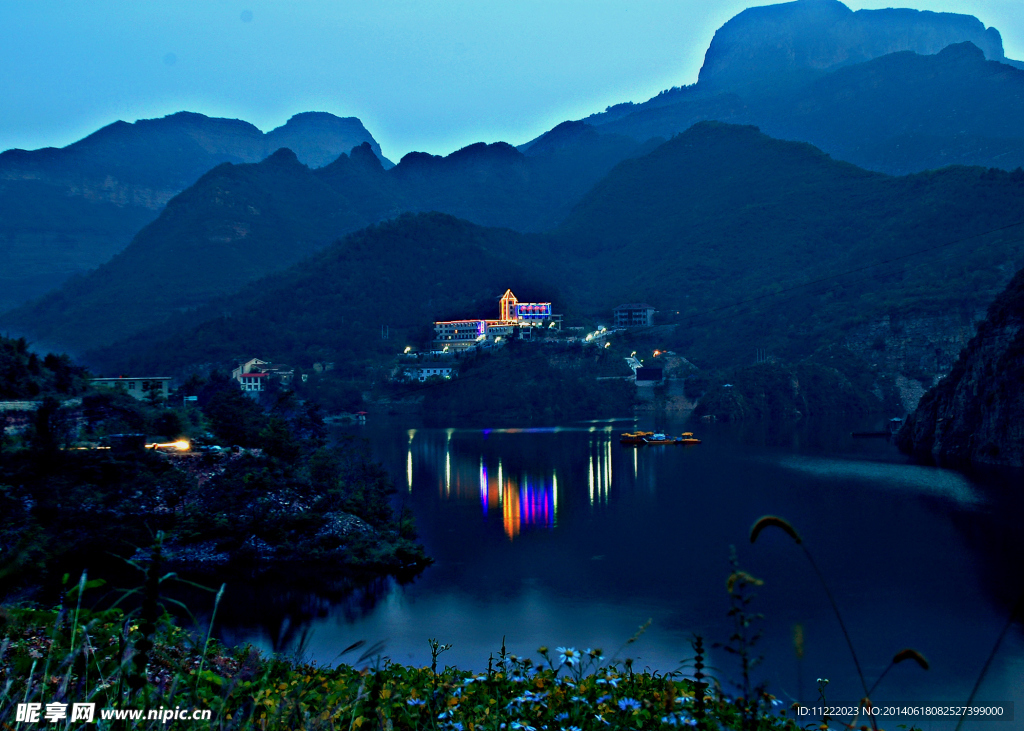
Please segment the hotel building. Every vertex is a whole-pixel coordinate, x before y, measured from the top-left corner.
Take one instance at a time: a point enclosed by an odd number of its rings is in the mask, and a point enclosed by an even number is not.
[[[561,323],[561,315],[552,314],[552,303],[521,303],[508,288],[499,301],[499,318],[494,320],[481,319],[450,321],[439,321],[434,323],[435,338],[434,349],[451,351],[462,350],[502,338],[517,337],[521,339],[529,339],[533,327],[552,327],[560,329]]]

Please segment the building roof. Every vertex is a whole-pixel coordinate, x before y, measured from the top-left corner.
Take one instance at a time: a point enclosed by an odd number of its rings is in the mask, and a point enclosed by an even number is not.
[[[248,373],[244,373],[239,376],[242,378],[250,378],[248,377],[260,378],[269,376],[269,374],[264,372],[252,372]]]
[[[112,381],[147,380],[171,380],[172,376],[119,376],[117,377],[94,377],[89,380],[94,382],[99,381]]]
[[[616,307],[615,311],[627,309],[655,309],[654,307],[648,304],[644,303],[626,303],[628,304],[623,304]]]

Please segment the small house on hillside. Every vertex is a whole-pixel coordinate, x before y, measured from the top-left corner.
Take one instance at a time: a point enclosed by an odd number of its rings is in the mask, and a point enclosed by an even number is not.
[[[620,305],[614,309],[614,321],[615,327],[650,327],[653,323],[653,316],[655,312],[654,308],[648,304],[644,303],[629,303]]]
[[[232,372],[232,378],[239,383],[241,390],[252,392],[262,392],[267,390],[267,384],[271,379],[287,387],[294,377],[294,369],[290,366],[282,364],[276,364],[256,358],[252,358],[239,364]]]
[[[122,377],[112,378],[95,378],[91,379],[92,386],[114,390],[121,390],[137,399],[161,398],[166,399],[169,395],[171,377]]]

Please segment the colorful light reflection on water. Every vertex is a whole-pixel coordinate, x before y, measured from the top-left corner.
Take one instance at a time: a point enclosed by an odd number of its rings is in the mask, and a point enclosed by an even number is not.
[[[406,489],[411,493],[413,489],[415,464],[431,465],[431,472],[436,474],[433,465],[444,464],[443,475],[438,475],[437,486],[439,496],[446,500],[467,500],[477,496],[484,516],[500,515],[503,529],[508,539],[513,540],[525,530],[555,528],[558,520],[559,484],[557,467],[545,471],[508,469],[502,458],[479,455],[476,463],[468,456],[453,450],[452,438],[456,431],[448,428],[443,445],[443,457],[439,453],[438,440],[416,440],[416,429],[409,429],[406,454]],[[607,505],[613,482],[613,428],[609,426],[598,429],[594,427],[575,430],[590,432],[587,468],[587,480],[590,505]],[[566,429],[489,429],[478,432],[486,438],[494,434],[526,434],[561,431]],[[634,479],[636,475],[636,460],[634,456]]]

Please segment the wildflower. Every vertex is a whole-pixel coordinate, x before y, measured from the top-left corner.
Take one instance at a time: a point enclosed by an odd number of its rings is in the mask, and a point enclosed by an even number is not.
[[[618,684],[620,679],[617,677],[612,677],[610,678],[601,678],[596,681],[597,684],[608,684],[615,688]]]
[[[579,652],[574,648],[559,647],[555,649],[559,654],[560,662],[569,665],[571,668],[580,662],[581,656]]]
[[[568,720],[569,716],[569,712],[563,712],[556,715],[555,718],[556,721],[563,721]]]
[[[448,709],[439,714],[438,717],[439,720],[443,720],[451,718],[453,714],[451,709]]]
[[[521,729],[524,731],[537,731],[534,727],[521,723],[517,721],[513,721],[511,725],[511,729]]]
[[[461,722],[450,722],[447,727],[448,728],[454,731],[463,731],[464,727]]]
[[[410,698],[405,702],[410,706],[420,706],[425,704],[425,700],[418,698]]]
[[[623,711],[638,710],[641,708],[641,704],[637,700],[630,698],[624,698],[618,701],[618,708]]]
[[[582,731],[579,727],[574,725],[564,730],[567,731]]]
[[[611,694],[606,694],[599,697],[596,702],[599,705],[605,702],[611,698]]]

